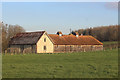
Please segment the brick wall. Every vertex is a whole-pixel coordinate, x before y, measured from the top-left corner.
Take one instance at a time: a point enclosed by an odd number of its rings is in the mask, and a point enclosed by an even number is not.
[[[54,45],[54,52],[81,52],[92,51],[103,50],[103,45]]]

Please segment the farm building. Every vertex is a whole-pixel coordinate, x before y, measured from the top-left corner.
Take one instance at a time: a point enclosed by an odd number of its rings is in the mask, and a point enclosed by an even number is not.
[[[73,34],[73,33],[69,35],[63,35],[62,32],[57,32],[57,34],[47,34],[47,32],[43,31],[39,31],[41,32],[30,32],[20,33],[11,38],[11,41],[9,43],[9,47],[7,51],[13,53],[51,53],[68,52],[75,52],[90,51],[103,50],[103,44],[99,41],[93,37],[91,36],[80,35],[76,33]]]

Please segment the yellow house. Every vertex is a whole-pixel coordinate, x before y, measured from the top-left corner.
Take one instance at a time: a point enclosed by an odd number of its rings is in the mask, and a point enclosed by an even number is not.
[[[54,49],[54,46],[52,41],[46,32],[44,32],[44,33],[38,41],[36,45],[37,45],[37,53],[53,53]]]
[[[57,32],[57,34],[47,34],[47,32],[45,31],[41,31],[39,32],[30,32],[20,33],[14,36],[9,43],[9,47],[7,51],[9,52],[16,53],[53,53],[70,52],[74,52],[89,51],[102,50],[103,48],[103,44],[99,41],[93,37],[91,36],[85,36],[81,35],[80,37],[80,35],[76,33],[76,34],[67,35],[63,35],[62,32]]]

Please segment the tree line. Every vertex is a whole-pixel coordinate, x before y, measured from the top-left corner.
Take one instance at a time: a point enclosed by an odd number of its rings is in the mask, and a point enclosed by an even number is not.
[[[112,25],[108,26],[103,26],[91,28],[83,29],[76,30],[74,31],[79,33],[79,35],[83,34],[84,35],[90,35],[96,38],[101,41],[118,41],[118,35],[119,37],[118,32],[118,28],[120,28],[120,26],[116,25]]]
[[[2,45],[2,51],[4,52],[8,47],[10,39],[18,33],[25,32],[25,29],[22,27],[18,25],[11,25],[5,24],[2,22],[0,22],[0,29],[1,33],[0,34],[3,34],[1,35],[0,36],[0,40],[2,40],[1,44],[0,45]]]

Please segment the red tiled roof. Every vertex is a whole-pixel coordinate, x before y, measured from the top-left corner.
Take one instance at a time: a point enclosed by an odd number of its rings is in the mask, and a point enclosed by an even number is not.
[[[66,35],[60,36],[56,34],[48,34],[56,46],[57,45],[103,45],[103,43],[102,43],[93,37],[91,36],[81,36],[77,37],[74,35]]]

